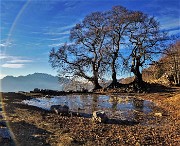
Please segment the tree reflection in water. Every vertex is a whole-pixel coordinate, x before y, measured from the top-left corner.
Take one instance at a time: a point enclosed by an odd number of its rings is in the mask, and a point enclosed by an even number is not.
[[[110,101],[112,105],[111,108],[113,113],[115,113],[117,110],[118,101],[118,97],[114,96],[110,96],[109,103]]]
[[[143,112],[144,104],[144,100],[137,99],[133,99],[132,101],[134,108],[134,110],[136,110],[140,112]]]
[[[97,110],[98,110],[98,103],[99,105],[98,100],[99,96],[95,94],[93,95],[92,96],[92,113]]]
[[[137,121],[140,119],[143,120],[144,118],[139,114],[142,113],[143,113],[144,105],[144,100],[137,99],[133,99],[132,102],[132,103],[134,107],[134,111],[133,116],[134,114],[134,120],[138,120]]]

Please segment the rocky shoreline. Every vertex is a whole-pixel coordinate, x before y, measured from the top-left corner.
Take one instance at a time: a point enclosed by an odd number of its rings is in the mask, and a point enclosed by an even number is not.
[[[46,146],[50,145],[54,146],[83,145],[88,146],[97,145],[101,146],[108,145],[112,145],[116,146],[120,145],[124,146],[133,145],[137,146],[144,145],[157,145],[170,146],[168,145],[176,146],[180,144],[179,138],[180,132],[178,127],[180,127],[179,112],[179,105],[177,104],[180,99],[180,88],[177,88],[171,92],[155,93],[148,93],[135,94],[135,96],[141,99],[150,100],[154,102],[158,106],[157,110],[156,107],[153,112],[149,114],[141,115],[140,116],[138,112],[138,122],[131,124],[125,122],[113,123],[95,123],[89,118],[80,117],[76,116],[66,116],[58,115],[52,112],[43,110],[39,108],[22,104],[22,100],[29,99],[32,97],[26,95],[15,93],[2,93],[1,96],[2,96],[4,113],[3,117],[11,134],[12,140],[4,140],[2,137],[0,140],[0,145],[11,145],[26,146],[24,145],[33,146]]]

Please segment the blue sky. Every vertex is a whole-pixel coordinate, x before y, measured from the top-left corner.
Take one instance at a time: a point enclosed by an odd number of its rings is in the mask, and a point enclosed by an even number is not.
[[[139,10],[156,18],[160,22],[162,31],[163,30],[169,31],[170,34],[180,34],[180,0],[50,0],[0,0],[0,41],[0,57],[1,61],[0,65],[1,71],[0,78],[7,75],[11,75],[15,76],[31,74],[35,72],[40,72],[55,75],[57,74],[56,70],[53,70],[48,62],[48,58],[49,52],[53,46],[54,47],[58,48],[58,46],[68,41],[69,33],[70,29],[77,23],[81,21],[86,15],[96,11],[103,11],[110,10],[113,6],[117,5],[121,5],[131,10]]]

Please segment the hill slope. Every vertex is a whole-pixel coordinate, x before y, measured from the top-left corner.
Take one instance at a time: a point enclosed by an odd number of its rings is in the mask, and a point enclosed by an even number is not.
[[[62,90],[64,86],[68,81],[68,79],[62,78],[58,78],[57,76],[53,76],[48,74],[42,73],[33,73],[35,74],[30,74],[26,76],[12,77],[14,76],[7,76],[0,80],[1,84],[1,88],[0,88],[2,92],[9,92],[26,91],[30,91],[34,89],[34,88],[45,89],[58,90]]]

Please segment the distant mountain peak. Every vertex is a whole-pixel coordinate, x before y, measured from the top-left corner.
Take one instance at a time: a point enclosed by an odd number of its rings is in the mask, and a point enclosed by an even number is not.
[[[26,91],[30,91],[34,89],[34,88],[45,89],[58,90],[62,90],[64,86],[64,85],[68,79],[66,79],[62,81],[56,76],[54,76],[49,74],[43,73],[32,73],[34,74],[29,74],[25,76],[20,76],[16,77],[12,76],[7,76],[0,80],[1,84],[1,91],[4,92],[9,92]],[[64,79],[63,77],[62,79]]]

